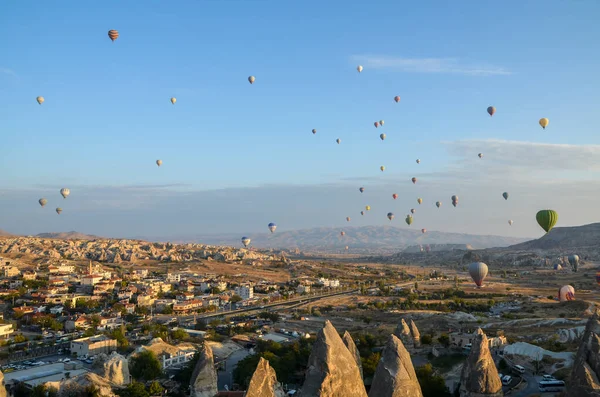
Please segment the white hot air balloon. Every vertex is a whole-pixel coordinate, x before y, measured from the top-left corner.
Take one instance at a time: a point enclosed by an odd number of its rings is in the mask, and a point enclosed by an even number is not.
[[[63,197],[64,198],[66,199],[70,194],[70,189],[66,188],[62,188],[60,191],[60,193]]]
[[[162,164],[163,163],[162,160],[158,159],[160,160],[156,160],[156,163],[159,168]]]
[[[364,68],[360,65],[357,66],[357,70],[360,74],[361,73],[363,69]]]

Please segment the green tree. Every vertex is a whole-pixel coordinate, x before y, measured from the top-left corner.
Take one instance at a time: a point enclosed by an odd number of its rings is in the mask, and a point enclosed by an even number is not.
[[[381,357],[381,353],[372,353],[367,357],[361,357],[361,359],[363,370],[363,374],[365,378],[373,376],[375,372],[377,366]]]
[[[27,340],[26,337],[21,334],[15,334],[13,337],[14,342],[17,343],[21,343],[26,341]]]
[[[451,397],[450,391],[446,385],[443,377],[434,374],[432,365],[428,363],[422,366],[417,367],[415,371],[423,393],[423,397]]]
[[[450,339],[448,335],[444,333],[445,334],[442,334],[437,338],[438,342],[444,346],[444,347],[448,347],[450,344]]]
[[[134,356],[131,360],[130,373],[135,379],[146,380],[144,381],[153,380],[159,378],[162,374],[161,366],[160,362],[154,353],[146,350]]]
[[[163,388],[158,381],[153,381],[148,388],[148,393],[152,396],[157,396],[162,394],[164,390]]]
[[[189,334],[185,331],[184,330],[179,328],[180,329],[174,330],[171,333],[171,337],[176,340],[184,340],[188,338],[189,336]]]
[[[145,387],[143,383],[138,382],[134,381],[128,385],[125,389],[122,389],[116,392],[122,397],[149,397],[149,394]]]
[[[422,344],[426,344],[428,345],[432,343],[432,339],[433,339],[431,335],[426,334],[421,336],[420,340]]]
[[[237,303],[243,300],[244,299],[240,296],[236,294],[230,298],[230,302],[233,303]]]

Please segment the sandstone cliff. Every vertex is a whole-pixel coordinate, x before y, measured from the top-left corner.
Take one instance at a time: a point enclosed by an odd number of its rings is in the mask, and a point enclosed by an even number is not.
[[[190,381],[190,389],[191,397],[213,397],[218,393],[217,384],[217,374],[214,365],[214,358],[212,350],[206,343],[199,351],[199,359],[192,374]]]
[[[324,327],[319,332],[310,356],[304,384],[299,395],[303,397],[367,397],[366,389],[362,381],[358,367],[354,358],[330,322],[326,321]]]
[[[358,366],[361,377],[362,380],[363,376],[363,372],[362,363],[358,349],[355,344],[354,341],[348,331],[345,331],[345,332],[342,339],[343,339],[344,343],[350,352],[353,356]]]
[[[94,363],[94,368],[96,373],[116,385],[125,385],[130,383],[130,377],[128,361],[125,357],[115,352],[114,352],[109,356],[101,353]]]
[[[573,365],[568,393],[569,396],[581,396],[600,397],[600,322],[599,318],[600,314],[597,310],[588,322]]]
[[[369,393],[369,397],[422,397],[423,395],[411,359],[410,355],[399,338],[394,335],[390,335],[384,349],[373,379],[371,388]]]
[[[412,319],[410,321],[410,330],[413,341],[414,346],[418,348],[419,347],[421,346],[420,338],[420,334],[418,329],[416,325]]]
[[[502,385],[494,362],[489,349],[488,340],[486,336],[481,329],[477,329],[470,353],[462,369],[460,385],[460,397],[499,397],[503,396]]]
[[[403,318],[401,320],[394,332],[394,335],[400,339],[405,347],[406,348],[412,348],[414,344],[410,329],[408,325]]]
[[[285,397],[285,394],[277,380],[275,372],[270,366],[268,361],[261,357],[258,365],[253,375],[245,395],[245,397]]]

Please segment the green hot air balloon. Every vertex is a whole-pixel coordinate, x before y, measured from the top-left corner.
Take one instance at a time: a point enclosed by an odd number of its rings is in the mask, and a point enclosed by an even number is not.
[[[509,196],[510,195],[506,192],[505,191],[502,195],[505,200],[507,200]]]
[[[413,222],[413,217],[411,215],[407,215],[406,220],[405,218],[406,223],[410,226]]]
[[[536,215],[536,219],[539,225],[547,232],[548,232],[554,227],[557,222],[558,218],[558,213],[553,210],[540,210]]]

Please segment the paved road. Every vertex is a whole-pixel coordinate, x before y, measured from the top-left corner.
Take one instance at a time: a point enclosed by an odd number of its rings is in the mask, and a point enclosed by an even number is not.
[[[233,371],[239,362],[250,354],[249,349],[240,349],[231,354],[226,360],[225,369],[222,371],[218,371],[218,390],[225,390],[224,386],[228,384],[230,391],[232,386],[233,380]]]

